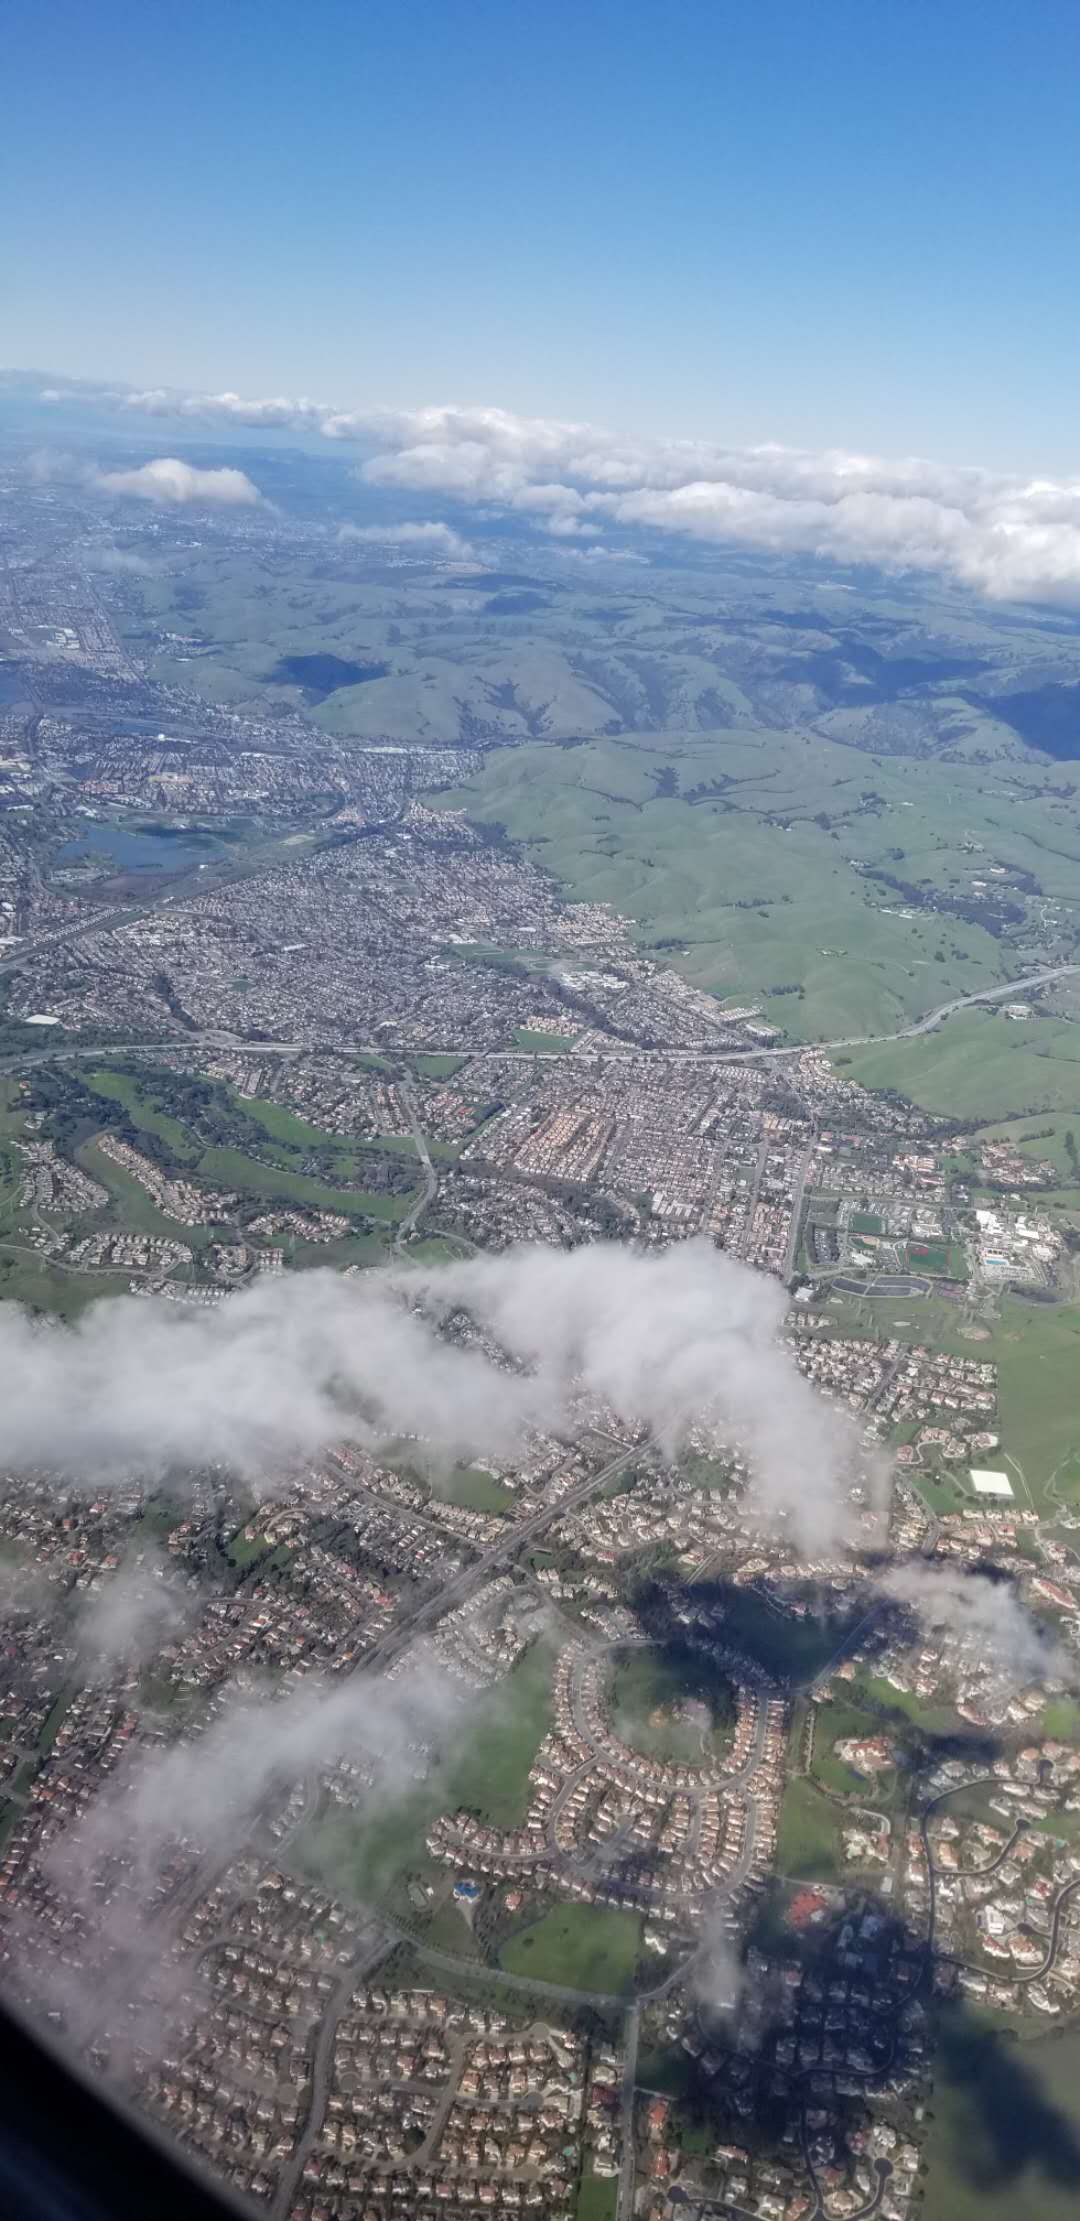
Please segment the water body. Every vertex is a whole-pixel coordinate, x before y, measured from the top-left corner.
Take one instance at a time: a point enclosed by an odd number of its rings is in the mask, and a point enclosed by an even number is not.
[[[270,683],[300,685],[311,699],[323,700],[340,689],[366,683],[385,676],[390,668],[385,662],[364,663],[345,659],[330,652],[281,658],[269,675]]]
[[[218,843],[210,836],[192,830],[149,825],[138,829],[94,822],[60,848],[53,858],[54,864],[61,865],[100,859],[120,870],[151,873],[181,871],[205,862],[218,851]]]
[[[546,595],[528,590],[505,592],[491,597],[484,604],[484,615],[522,615],[550,608],[550,603]]]
[[[31,690],[22,672],[17,666],[0,661],[0,707],[12,707],[29,701],[31,697]]]

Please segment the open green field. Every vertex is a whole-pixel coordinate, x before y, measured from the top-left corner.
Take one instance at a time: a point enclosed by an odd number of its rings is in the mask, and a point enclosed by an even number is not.
[[[836,1755],[836,1742],[877,1736],[884,1732],[881,1721],[855,1706],[833,1699],[813,1707],[814,1730],[811,1772],[816,1781],[829,1790],[857,1798],[871,1805],[889,1802],[895,1775],[891,1769],[883,1775],[862,1775],[848,1762]]]
[[[415,1195],[339,1188],[319,1179],[256,1159],[235,1148],[216,1146],[204,1150],[196,1168],[199,1176],[211,1184],[282,1202],[300,1204],[327,1211],[396,1223],[407,1214]]]
[[[974,1491],[964,1485],[959,1473],[943,1471],[936,1474],[921,1473],[913,1483],[916,1493],[935,1516],[949,1516],[975,1505],[976,1499]]]
[[[494,1826],[512,1828],[520,1824],[527,1810],[529,1773],[538,1747],[551,1726],[551,1653],[545,1641],[533,1644],[477,1709],[479,1716],[446,1780],[447,1807],[470,1809]]]
[[[825,1331],[841,1335],[860,1335],[888,1339],[895,1338],[908,1344],[924,1344],[957,1355],[988,1357],[992,1354],[988,1341],[975,1344],[961,1333],[965,1317],[958,1304],[937,1294],[879,1298],[860,1293],[855,1295],[832,1293],[826,1298],[821,1311],[827,1323]]]
[[[142,1183],[98,1148],[94,1142],[86,1142],[75,1151],[76,1162],[108,1191],[117,1224],[127,1229],[180,1242],[195,1250],[206,1247],[215,1237],[215,1230],[207,1225],[191,1226],[172,1219],[159,1209]]]
[[[473,1246],[448,1234],[435,1234],[410,1242],[408,1252],[410,1262],[427,1264],[458,1261],[463,1257],[474,1254]]]
[[[1069,1696],[1048,1700],[1042,1716],[1041,1731],[1045,1736],[1080,1744],[1080,1700]]]
[[[340,1158],[344,1176],[348,1176],[365,1150],[414,1157],[417,1148],[411,1134],[393,1135],[360,1142],[330,1130],[317,1127],[284,1105],[264,1099],[237,1095],[232,1098],[236,1105],[269,1139],[293,1149],[316,1150]],[[428,1143],[432,1156],[452,1162],[457,1153],[452,1145],[433,1139]]]
[[[633,1749],[658,1759],[699,1766],[720,1758],[730,1743],[734,1708],[733,1689],[718,1673],[705,1688],[700,1672],[689,1673],[680,1662],[654,1649],[632,1649],[618,1654],[613,1668],[611,1686],[612,1719],[616,1734]]]
[[[601,2177],[586,2171],[581,2178],[575,2210],[575,2221],[614,2221],[617,2213],[617,2200],[618,2186],[617,2179]]]
[[[329,1147],[337,1149],[343,1146],[341,1137],[311,1124],[286,1106],[267,1100],[238,1095],[234,1098],[240,1108],[272,1139],[303,1147]]]
[[[917,1038],[838,1052],[834,1059],[843,1076],[871,1089],[892,1089],[934,1114],[991,1122],[1062,1112],[1080,1114],[1080,1027],[1049,1017],[1012,1022],[997,1009],[977,1008],[958,1012],[934,1032]]]
[[[103,1067],[81,1073],[84,1084],[105,1099],[121,1105],[135,1128],[152,1133],[162,1142],[178,1165],[192,1164],[198,1155],[199,1145],[189,1128],[161,1108],[154,1100],[150,1088],[129,1072]]]
[[[998,1365],[999,1412],[1004,1449],[1018,1461],[1031,1500],[1042,1513],[1051,1513],[1056,1505],[1077,1505],[1080,1492],[1080,1304],[1041,1306],[1015,1300],[1002,1303],[1001,1323],[987,1352]],[[1024,1503],[1024,1487],[1009,1468],[1018,1502]]]
[[[317,1191],[335,1197],[363,1198],[365,1215],[392,1220],[406,1212],[412,1195],[366,1188],[362,1174],[378,1162],[381,1147],[316,1126],[284,1106],[268,1100],[244,1097],[227,1088],[191,1090],[184,1078],[165,1071],[117,1069],[104,1065],[85,1076],[86,1085],[102,1098],[120,1105],[133,1126],[158,1138],[171,1162],[184,1171],[229,1182],[228,1170],[207,1171],[207,1159],[236,1167],[231,1184],[264,1193],[267,1175],[279,1180],[278,1192],[290,1200],[313,1202]],[[412,1136],[391,1137],[389,1155],[415,1158]],[[434,1144],[434,1154],[453,1156],[452,1148]],[[315,1174],[306,1169],[313,1156],[320,1161]],[[357,1209],[355,1200],[339,1204],[342,1209]],[[183,1117],[169,1107],[175,1100]]]
[[[976,1132],[972,1137],[972,1145],[982,1141],[1007,1141],[1023,1156],[1033,1160],[1047,1160],[1055,1165],[1068,1193],[1069,1184],[1076,1182],[1077,1172],[1065,1138],[1071,1131],[1075,1146],[1080,1147],[1080,1121],[1074,1121],[1068,1113],[999,1120]]]
[[[420,1076],[434,1080],[449,1080],[459,1072],[467,1060],[462,1056],[449,1053],[417,1052],[411,1060]]]
[[[843,1873],[845,1863],[840,1842],[843,1814],[816,1790],[809,1781],[796,1777],[788,1781],[782,1802],[777,1843],[777,1869],[785,1876],[799,1879],[831,1881]]]
[[[457,1504],[479,1512],[497,1514],[508,1510],[513,1504],[513,1493],[493,1475],[478,1467],[456,1466],[450,1472],[438,1471],[429,1475],[430,1494],[442,1501]]]
[[[986,1339],[971,1340],[961,1331],[966,1317],[960,1305],[934,1297],[875,1300],[865,1297],[831,1297],[823,1308],[831,1330],[843,1334],[872,1334],[994,1363],[998,1372],[998,1424],[1003,1448],[985,1461],[1007,1468],[1018,1505],[1052,1515],[1054,1507],[1080,1503],[1080,1302],[1037,1303],[1002,1294],[985,1321]],[[937,1509],[953,1510],[965,1500],[966,1469],[961,1469],[956,1482],[945,1476],[924,1491]]]
[[[899,1689],[884,1677],[875,1675],[864,1666],[859,1669],[851,1686],[856,1695],[862,1695],[873,1705],[892,1715],[897,1731],[906,1723],[929,1734],[965,1734],[971,1731],[951,1707],[926,1702],[912,1692]],[[891,1731],[890,1721],[877,1719],[876,1728],[887,1733]]]
[[[268,1546],[266,1537],[249,1523],[232,1537],[226,1546],[226,1554],[230,1564],[241,1569],[247,1568],[266,1552]]]
[[[0,1240],[0,1300],[16,1302],[34,1310],[64,1318],[75,1318],[96,1298],[129,1293],[129,1276],[124,1274],[65,1271],[62,1266],[52,1264],[29,1251]]]
[[[539,1054],[565,1052],[572,1044],[575,1035],[540,1031],[535,1029],[517,1028],[513,1036],[513,1045],[517,1048]]]
[[[1080,2195],[1080,2034],[1069,2033],[1023,2042],[1009,2039],[969,2013],[944,2015],[929,2116],[924,2221],[1074,2221]]]
[[[432,1914],[423,1927],[423,1942],[433,1949],[450,1953],[454,1956],[481,1962],[479,1946],[470,1923],[450,1895]]]
[[[618,1995],[630,1994],[641,1945],[641,1917],[617,1907],[573,1904],[557,1906],[532,1925],[513,1934],[502,1947],[499,1961],[506,1971],[575,1989]]]
[[[104,1060],[85,1074],[65,1075],[48,1066],[42,1076],[48,1132],[105,1191],[108,1202],[75,1223],[77,1231],[115,1228],[179,1242],[198,1254],[259,1203],[303,1206],[339,1213],[352,1223],[349,1233],[333,1244],[288,1243],[290,1262],[299,1267],[375,1263],[384,1254],[387,1237],[415,1201],[419,1172],[411,1139],[389,1153],[314,1127],[274,1104],[244,1100],[226,1090],[154,1067],[136,1070]],[[0,1266],[10,1295],[65,1314],[80,1308],[90,1295],[127,1287],[126,1277],[77,1275],[34,1255],[18,1204],[21,1167],[15,1153],[3,1146],[26,1122],[14,1084],[6,1082],[0,1108],[0,1235],[13,1245]],[[116,1127],[140,1144],[165,1175],[191,1179],[238,1195],[221,1224],[191,1225],[173,1220],[159,1207],[140,1180],[96,1146],[99,1131]],[[404,1188],[382,1184],[383,1169],[406,1158]]]

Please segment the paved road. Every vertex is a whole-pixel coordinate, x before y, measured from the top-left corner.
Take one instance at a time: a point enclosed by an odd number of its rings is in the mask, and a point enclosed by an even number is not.
[[[911,1275],[876,1275],[869,1278],[859,1278],[849,1275],[840,1274],[829,1283],[835,1292],[860,1298],[898,1300],[928,1296],[934,1284],[929,1278]]]
[[[617,2193],[615,2221],[632,2221],[634,2209],[635,2175],[634,2125],[634,2106],[640,2026],[640,2009],[635,2003],[627,2011],[624,2029],[624,2071],[621,2091],[620,2112],[622,2155]]]
[[[963,1788],[972,1788],[993,1780],[993,1776],[988,1774],[963,1783],[953,1785],[941,1792],[927,1803],[920,1817],[919,1825],[928,1875],[928,1922],[927,1945],[928,1962],[932,1958],[935,1940],[936,1914],[936,1885],[937,1873],[932,1856],[928,1832],[928,1824],[931,1816],[940,1804]]]
[[[318,2027],[312,2064],[310,2096],[305,2126],[291,2157],[283,2166],[270,2210],[276,2221],[289,2212],[310,2150],[321,2129],[332,2078],[332,2048],[338,2024],[355,1987],[394,1947],[394,1939],[381,1924],[372,1923],[370,1931],[361,1939],[352,1962],[337,1982]]]
[[[406,1945],[428,1964],[487,1983],[552,1999],[567,2005],[625,2010],[627,2002],[625,1994],[581,1990],[530,1976],[519,1976],[481,1959],[466,1958],[427,1944],[402,1926],[394,1930],[397,1939]],[[385,1925],[394,1926],[388,1919]]]

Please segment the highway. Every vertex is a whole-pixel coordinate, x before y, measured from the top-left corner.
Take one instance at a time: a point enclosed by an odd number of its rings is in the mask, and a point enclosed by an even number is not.
[[[398,1255],[402,1252],[420,1217],[434,1200],[438,1189],[438,1182],[426,1137],[421,1129],[412,1083],[404,1083],[401,1093],[421,1167],[423,1187],[405,1216],[399,1223],[394,1236],[394,1248]]]
[[[550,1524],[589,1499],[612,1478],[641,1456],[645,1445],[637,1444],[625,1449],[554,1502],[543,1506],[528,1518],[514,1523],[511,1527],[433,1597],[418,1605],[413,1613],[389,1631],[358,1664],[356,1671],[370,1671],[391,1662],[411,1640],[448,1612],[454,1610],[485,1582],[492,1570],[517,1555],[521,1548]]]
[[[921,1037],[964,1009],[1011,1000],[1027,991],[1080,973],[1080,962],[1067,962],[1018,977],[994,987],[951,999],[910,1024],[889,1033],[844,1037],[746,1049],[669,1047],[647,1048],[629,1044],[604,1049],[589,1047],[584,1060],[623,1061],[644,1060],[708,1065],[771,1061],[798,1057],[810,1051],[868,1047]],[[534,1051],[481,1047],[462,1043],[422,1049],[424,1054],[444,1054],[501,1061],[509,1059],[534,1062]],[[367,1045],[368,1053],[387,1054],[386,1042]],[[573,1057],[575,1051],[571,1048],[548,1053]],[[348,1054],[363,1053],[365,1045],[353,1045]],[[258,1047],[271,1050],[277,1045],[260,1043]]]
[[[215,1046],[267,1056],[317,1053],[322,1056],[407,1056],[413,1054],[453,1056],[478,1062],[536,1062],[535,1051],[467,1042],[401,1045],[383,1040],[349,1042],[254,1040],[221,1029],[205,1030],[179,1028],[155,1040],[86,1045],[61,1042],[0,1057],[0,1073],[15,1073],[55,1059],[124,1054],[152,1055],[173,1047]],[[944,1003],[906,1027],[878,1035],[851,1036],[749,1049],[617,1046],[589,1048],[586,1060],[609,1062],[644,1061],[702,1066],[723,1066],[795,1059],[809,1052],[885,1045],[926,1035],[960,1011],[1010,1000],[1026,991],[1080,973],[1080,963],[1070,961]],[[14,971],[51,942],[31,943],[0,961],[0,976]],[[51,936],[51,941],[67,940],[107,929],[103,920]],[[108,913],[109,927],[150,913],[157,905],[147,905],[121,914]],[[573,1048],[545,1052],[546,1061],[575,1056]]]

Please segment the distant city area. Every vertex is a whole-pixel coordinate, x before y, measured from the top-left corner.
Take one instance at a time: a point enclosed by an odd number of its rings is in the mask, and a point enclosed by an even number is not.
[[[1080,747],[1040,744],[1038,700],[1080,683],[1073,621],[860,574],[830,595],[813,561],[655,548],[604,563],[475,513],[385,537],[299,448],[268,462],[266,507],[155,509],[94,492],[0,415],[0,1297],[57,1336],[106,1299],[209,1329],[304,1274],[416,1273],[438,1343],[519,1380],[523,1367],[464,1294],[438,1299],[439,1267],[610,1242],[661,1263],[683,1243],[711,1244],[775,1301],[783,1374],[859,1451],[840,1488],[843,1534],[802,1539],[798,1439],[784,1503],[761,1509],[753,1442],[688,1418],[667,1434],[590,1389],[570,1428],[537,1416],[522,1444],[459,1457],[415,1427],[383,1441],[344,1421],[340,1441],[254,1475],[222,1458],[102,1473],[11,1459],[0,1502],[0,1970],[4,1988],[206,2168],[273,2221],[471,2221],[488,2212],[556,2221],[968,2221],[993,2098],[1033,2148],[1080,2055]],[[1080,2123],[1055,2175],[1053,2216],[1080,2179]]]

